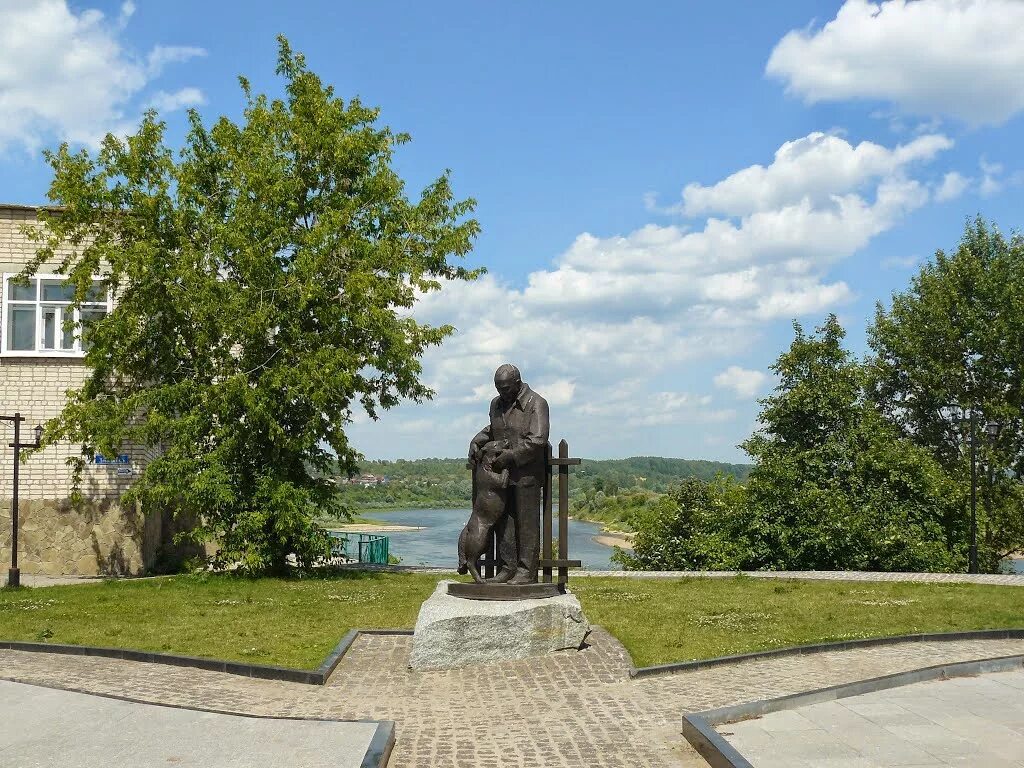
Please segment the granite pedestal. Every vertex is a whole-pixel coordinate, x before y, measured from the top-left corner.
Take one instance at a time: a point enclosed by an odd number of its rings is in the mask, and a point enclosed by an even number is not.
[[[448,595],[448,581],[442,580],[430,598],[423,603],[415,627],[410,665],[415,670],[446,669],[475,664],[545,655],[556,651],[581,649],[590,626],[575,595],[568,591],[553,597],[513,601],[473,600]]]

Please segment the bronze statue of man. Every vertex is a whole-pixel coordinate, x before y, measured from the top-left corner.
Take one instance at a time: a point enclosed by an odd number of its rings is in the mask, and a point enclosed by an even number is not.
[[[519,584],[536,583],[540,545],[539,538],[541,499],[549,434],[549,411],[547,401],[522,382],[519,370],[514,365],[504,364],[495,371],[494,382],[498,395],[491,401],[489,413],[490,421],[470,442],[469,459],[474,463],[479,459],[482,448],[487,442],[505,440],[509,447],[493,460],[495,471],[509,470],[509,479],[506,513],[496,524],[499,555],[503,565],[491,581]]]

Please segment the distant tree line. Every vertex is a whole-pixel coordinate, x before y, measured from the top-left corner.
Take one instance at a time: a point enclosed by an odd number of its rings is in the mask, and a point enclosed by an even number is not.
[[[857,360],[843,346],[844,330],[833,315],[811,334],[794,322],[795,339],[772,367],[779,382],[772,395],[761,401],[760,429],[742,445],[755,463],[745,483],[724,475],[708,480],[691,478],[662,497],[638,507],[627,519],[636,532],[633,552],[617,552],[615,557],[629,569],[854,569],[912,571],[966,571],[969,558],[972,431],[978,470],[978,552],[981,571],[997,571],[1001,560],[1024,546],[1024,237],[1005,237],[979,217],[967,223],[957,250],[948,254],[940,250],[919,271],[906,291],[894,295],[888,311],[880,303],[868,332],[870,354]]]
[[[635,457],[615,460],[584,460],[580,466],[571,468],[570,505],[575,515],[624,524],[625,514],[601,509],[607,499],[612,499],[613,510],[617,498],[635,495],[642,497],[659,496],[687,478],[710,479],[722,473],[743,481],[751,469],[749,465],[709,461],[654,457]],[[379,485],[340,485],[343,502],[356,509],[400,507],[460,507],[470,505],[472,496],[472,479],[464,459],[425,459],[386,461],[361,461],[358,466],[359,472],[387,477],[387,482]]]

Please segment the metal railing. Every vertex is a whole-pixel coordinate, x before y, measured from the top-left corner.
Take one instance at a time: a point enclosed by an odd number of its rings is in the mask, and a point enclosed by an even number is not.
[[[376,564],[387,564],[389,557],[389,538],[383,535],[360,533],[356,539],[351,535],[334,536],[332,556],[341,557],[349,561]]]

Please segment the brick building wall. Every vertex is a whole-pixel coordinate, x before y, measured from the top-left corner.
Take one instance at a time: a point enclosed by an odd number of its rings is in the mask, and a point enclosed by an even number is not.
[[[70,503],[71,483],[66,458],[82,455],[80,445],[58,444],[32,455],[20,468],[19,499],[19,566],[24,573],[69,574],[138,574],[150,569],[165,542],[161,513],[123,507],[118,501],[133,479],[115,465],[87,465],[81,490],[86,500],[76,508]],[[24,415],[21,442],[32,442],[34,427],[60,414],[68,390],[78,389],[88,372],[81,358],[22,356],[0,352],[0,415]],[[35,253],[34,244],[25,237],[21,227],[36,222],[35,210],[25,206],[0,205],[0,273],[18,273]],[[0,573],[10,562],[13,451],[8,446],[13,437],[13,424],[0,421]],[[133,475],[141,469],[147,456],[141,448],[121,450],[130,456]],[[1,321],[7,323],[6,308]]]

